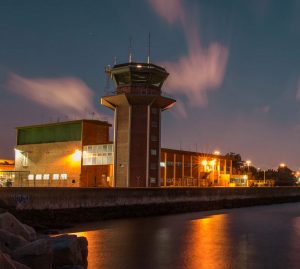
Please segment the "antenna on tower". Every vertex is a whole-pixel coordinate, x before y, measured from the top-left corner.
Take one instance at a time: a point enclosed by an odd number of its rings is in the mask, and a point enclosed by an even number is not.
[[[147,63],[150,64],[151,49],[151,36],[149,31],[148,36],[148,52]]]
[[[132,61],[132,38],[130,35],[129,40],[129,58],[128,62],[131,63]]]

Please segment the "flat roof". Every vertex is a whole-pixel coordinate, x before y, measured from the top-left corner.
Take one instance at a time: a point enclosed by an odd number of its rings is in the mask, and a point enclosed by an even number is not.
[[[106,121],[94,120],[86,119],[82,119],[80,120],[66,121],[51,123],[38,124],[32,125],[21,126],[17,126],[16,129],[23,129],[35,127],[36,128],[50,126],[66,125],[76,123],[83,122],[87,122],[99,125],[105,125],[110,127],[113,125]]]
[[[209,153],[198,152],[194,151],[189,151],[177,149],[163,148],[160,149],[166,151],[179,154],[196,155],[205,157],[218,158],[226,159],[230,160],[232,158],[229,156],[221,155]]]

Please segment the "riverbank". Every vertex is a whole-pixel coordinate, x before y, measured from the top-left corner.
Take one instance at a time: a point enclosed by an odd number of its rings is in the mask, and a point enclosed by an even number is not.
[[[294,187],[278,187],[274,188],[150,188],[141,188],[127,189],[123,188],[111,189],[85,188],[81,189],[77,188],[0,188],[0,208],[13,214],[22,221],[39,229],[45,229],[49,228],[58,229],[69,227],[77,223],[94,221],[106,219],[136,217],[179,213],[231,208],[291,202],[300,202],[300,188]]]

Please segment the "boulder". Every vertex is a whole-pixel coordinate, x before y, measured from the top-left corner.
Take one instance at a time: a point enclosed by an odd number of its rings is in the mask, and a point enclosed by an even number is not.
[[[23,237],[27,240],[29,241],[33,241],[36,240],[36,234],[33,228],[23,224],[19,221],[11,214],[9,212],[5,212],[5,213],[0,214],[0,228],[16,235],[19,235]]]
[[[17,261],[21,263],[26,265],[32,269],[52,269],[52,265],[53,257],[51,250],[50,243],[48,239],[40,239],[26,245],[23,247],[19,248],[15,251],[12,254],[12,258]]]
[[[59,267],[74,265],[82,265],[86,262],[84,260],[83,262],[82,252],[83,252],[81,248],[84,248],[85,242],[84,244],[84,240],[80,239],[81,243],[79,243],[79,241],[76,235],[60,235],[62,236],[57,236],[50,239],[52,243],[53,260],[53,264],[54,268]]]
[[[88,242],[86,238],[87,237],[78,237],[78,241],[81,253],[82,259],[82,265],[84,265],[84,267],[87,267],[88,250]]]
[[[28,267],[27,266],[17,262],[13,260],[12,260],[10,256],[5,254],[1,252],[0,253],[0,269],[32,269]]]
[[[80,265],[66,265],[62,267],[54,267],[54,269],[84,269],[86,268]]]
[[[24,246],[28,244],[29,242],[22,237],[23,236],[15,235],[5,230],[0,229],[0,250],[5,253],[10,254],[17,249]]]

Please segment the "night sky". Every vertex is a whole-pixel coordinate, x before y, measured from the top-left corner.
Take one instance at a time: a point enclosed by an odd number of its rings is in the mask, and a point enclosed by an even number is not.
[[[230,152],[240,153],[244,159],[250,159],[255,166],[263,169],[277,167],[279,163],[284,162],[293,169],[300,169],[300,15],[300,0],[227,0],[186,0],[134,0],[84,1],[72,0],[26,1],[0,0],[0,158],[13,158],[16,135],[15,126],[87,118],[110,120],[113,112],[99,104],[100,97],[113,88],[113,83],[107,83],[103,67],[114,64],[114,58],[119,63],[128,62],[129,38],[132,37],[133,61],[147,61],[148,32],[151,32],[151,62],[162,65],[169,71],[170,75],[163,89],[178,101],[175,107],[163,113],[162,128],[162,146],[166,147],[211,152],[217,149],[223,154]]]

